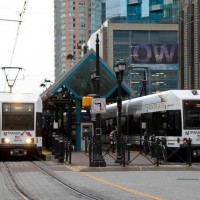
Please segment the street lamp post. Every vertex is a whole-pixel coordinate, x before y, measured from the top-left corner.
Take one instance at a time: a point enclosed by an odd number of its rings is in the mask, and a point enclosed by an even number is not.
[[[126,64],[123,60],[122,58],[121,60],[116,62],[113,67],[114,70],[116,74],[116,78],[118,86],[117,106],[117,156],[115,161],[116,163],[120,163],[122,162],[121,147],[121,119],[122,103],[121,86],[121,84],[123,80],[123,74],[125,70]]]
[[[94,133],[94,140],[93,157],[94,158],[92,164],[91,162],[91,166],[98,167],[105,167],[106,165],[106,163],[102,155],[101,138],[101,113],[96,113],[96,125]],[[99,57],[99,38],[97,33],[96,44],[96,69],[93,73],[91,77],[94,83],[95,94],[95,98],[100,98],[100,74]]]

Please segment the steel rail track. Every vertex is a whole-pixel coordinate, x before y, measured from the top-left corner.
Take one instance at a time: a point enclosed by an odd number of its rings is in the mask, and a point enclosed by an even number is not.
[[[6,176],[7,180],[12,187],[12,190],[18,194],[18,197],[20,197],[20,199],[27,200],[36,200],[36,198],[33,198],[32,195],[30,195],[27,191],[26,192],[24,188],[17,183],[16,179],[13,174],[13,173],[9,167],[6,162],[1,163],[3,164],[4,172]]]
[[[34,161],[31,162],[35,165],[48,175],[52,178],[53,178],[57,181],[63,185],[67,188],[76,193],[82,196],[82,197],[86,197],[87,199],[96,200],[103,200],[103,198],[97,197],[91,194],[89,194],[80,190],[76,188],[66,180],[65,180],[58,175],[54,172],[46,167],[48,166],[46,163],[45,165],[43,161],[38,162]]]
[[[81,196],[81,197],[85,197],[86,199],[95,200],[104,200],[104,198],[99,197],[94,195],[94,194],[81,190],[76,186],[69,182],[68,180],[64,179],[48,168],[48,163],[46,163],[41,159],[37,157],[34,157],[39,161],[29,161],[38,168],[44,173],[55,180],[55,181],[59,183],[65,187],[69,190]],[[7,179],[9,183],[12,187],[12,190],[23,200],[39,200],[31,194],[27,189],[22,186],[15,176],[15,175],[11,168],[8,164],[7,162],[2,162],[4,170],[4,172],[6,176],[5,178]]]

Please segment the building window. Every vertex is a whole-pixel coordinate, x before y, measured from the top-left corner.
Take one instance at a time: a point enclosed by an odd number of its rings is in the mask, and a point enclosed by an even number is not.
[[[80,40],[84,40],[85,38],[84,34],[80,34],[79,37]]]
[[[75,38],[72,36],[75,36],[70,34],[69,37],[71,39]]]
[[[84,29],[80,29],[79,31],[80,32],[78,33],[85,34],[85,30]]]
[[[79,27],[85,27],[85,24],[79,24]]]
[[[81,5],[85,5],[85,2],[84,1],[80,1],[79,4],[79,5],[83,6]]]
[[[79,22],[82,23],[86,22],[85,21],[85,19],[83,18],[79,18]]]
[[[83,13],[79,13],[79,14],[80,17],[84,17],[86,15]]]
[[[83,7],[79,7],[79,11],[85,11],[85,8]]]
[[[69,10],[72,11],[74,10],[74,7],[69,7]]]
[[[69,49],[71,51],[73,51],[74,48],[72,47],[74,46],[70,46]]]
[[[74,5],[76,3],[73,1],[69,1],[69,5]]]
[[[73,12],[69,12],[69,17],[75,17],[75,13]]]
[[[71,28],[69,30],[70,33],[74,33],[75,31],[75,29]]]
[[[70,28],[73,28],[73,24],[70,23],[69,26]],[[73,29],[69,29],[71,30]]]
[[[61,14],[61,17],[64,18],[65,17],[65,13]]]

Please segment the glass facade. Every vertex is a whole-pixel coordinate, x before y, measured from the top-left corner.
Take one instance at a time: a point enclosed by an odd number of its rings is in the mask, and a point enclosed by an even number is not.
[[[120,23],[178,23],[178,0],[125,0],[105,0],[106,10],[106,18],[110,20],[111,22]]]
[[[147,77],[147,86],[146,84],[148,94],[166,90],[175,89],[178,87],[178,47],[178,35],[177,31],[156,31],[120,30],[116,30],[113,34],[113,57],[115,62],[121,58],[124,58],[128,66],[125,72],[124,76],[124,80],[130,85],[132,89],[136,92],[134,96],[139,96],[142,88],[142,80],[144,80],[144,72],[146,72],[145,76]]]
[[[179,67],[178,62],[178,31],[170,31],[154,30],[153,25],[158,24],[178,24],[179,14],[179,0],[122,0],[118,1],[114,0],[105,0],[106,14],[106,18],[109,19],[109,23],[139,24],[147,25],[152,24],[152,30],[113,30],[113,63],[122,58],[125,60],[128,66],[124,74],[124,79],[131,87],[135,92],[134,97],[139,96],[144,83],[144,77],[147,79],[146,86],[148,94],[166,90],[174,89],[178,88]]]
[[[123,18],[127,16],[127,0],[105,0],[106,17],[107,18],[113,19],[120,20],[120,18]]]
[[[102,23],[102,17],[103,19],[102,13],[103,7],[102,9],[103,3],[102,5],[102,0],[91,0],[90,5],[91,10],[90,23],[90,35],[100,28],[100,27]]]

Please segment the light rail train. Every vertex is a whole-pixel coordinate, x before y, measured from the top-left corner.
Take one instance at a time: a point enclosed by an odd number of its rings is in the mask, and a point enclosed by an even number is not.
[[[122,103],[121,120],[122,135],[132,139],[133,143],[140,145],[139,144],[144,137],[144,133],[146,133],[150,136],[154,135],[158,138],[166,138],[167,143],[167,147],[172,149],[176,149],[188,143],[189,137],[191,140],[192,156],[200,157],[200,90],[171,90],[136,98],[123,101]],[[103,129],[102,133],[109,133],[112,127],[117,125],[117,103],[107,105],[106,109],[106,113],[102,114],[102,125]]]
[[[42,150],[42,101],[39,95],[31,94],[24,94],[4,93],[0,93],[0,157],[1,159],[7,156],[30,156],[37,152]]]

